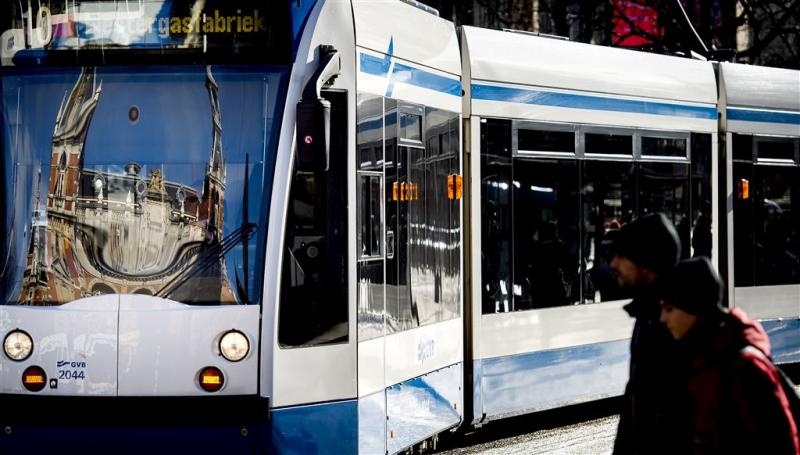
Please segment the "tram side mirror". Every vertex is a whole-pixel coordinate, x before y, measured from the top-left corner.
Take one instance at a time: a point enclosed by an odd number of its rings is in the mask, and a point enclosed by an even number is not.
[[[297,166],[299,171],[327,171],[329,166],[330,132],[330,121],[331,103],[322,97],[322,88],[331,86],[341,71],[341,59],[337,50],[331,46],[321,45],[318,49],[317,68],[308,81],[304,89],[301,100],[297,106],[296,126],[297,138]]]
[[[297,166],[300,171],[327,171],[329,166],[330,132],[330,118],[331,104],[326,100],[319,98],[308,101],[304,100],[297,104]]]

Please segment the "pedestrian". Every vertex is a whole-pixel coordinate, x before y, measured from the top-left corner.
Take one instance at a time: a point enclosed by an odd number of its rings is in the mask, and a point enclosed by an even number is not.
[[[690,454],[733,454],[737,453],[783,455],[800,455],[797,430],[778,372],[770,359],[770,346],[768,337],[758,322],[750,320],[740,308],[734,308],[729,311],[721,306],[722,283],[707,257],[696,257],[678,263],[672,274],[666,278],[662,291],[660,320],[678,343],[683,361],[681,370],[685,373],[685,383],[690,399],[690,418],[689,433],[680,439],[691,440]]]
[[[677,351],[674,341],[659,320],[659,295],[657,288],[663,276],[671,272],[678,260],[681,249],[680,241],[673,225],[663,214],[649,214],[622,226],[614,239],[613,254],[610,265],[616,274],[619,285],[633,292],[633,300],[624,308],[635,321],[630,347],[630,364],[629,379],[625,392],[614,450],[614,454],[671,454],[684,452],[687,444],[672,437],[677,432],[684,433],[683,429],[674,427],[681,424],[680,416],[685,415],[685,407],[678,399],[687,395],[683,391],[675,390]]]

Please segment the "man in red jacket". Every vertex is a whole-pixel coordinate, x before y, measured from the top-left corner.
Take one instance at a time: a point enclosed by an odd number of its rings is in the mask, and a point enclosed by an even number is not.
[[[728,311],[720,306],[722,288],[721,281],[706,257],[697,257],[679,262],[663,287],[660,320],[678,342],[685,359],[685,371],[691,405],[691,422],[686,439],[691,445],[690,453],[711,454],[760,453],[778,455],[783,454],[800,455],[797,429],[775,367],[769,359],[770,351],[769,339],[758,322],[750,320],[744,312],[737,308]]]

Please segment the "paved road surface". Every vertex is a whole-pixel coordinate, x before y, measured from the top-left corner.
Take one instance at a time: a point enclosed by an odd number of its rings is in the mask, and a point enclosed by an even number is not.
[[[617,428],[619,400],[605,400],[601,402],[577,406],[561,410],[549,411],[529,416],[523,416],[491,422],[479,429],[456,437],[442,439],[437,454],[448,455],[477,454],[508,455],[548,454],[553,455],[572,454],[602,455],[611,453]]]
[[[440,452],[441,454],[454,455],[470,454],[513,455],[545,454],[552,455],[596,455],[611,454],[617,427],[618,416],[608,416],[558,428],[538,430],[531,433],[503,438],[492,441],[480,443],[469,447],[457,448]]]
[[[482,454],[487,455],[523,455],[537,454],[560,455],[611,455],[619,418],[616,413],[620,404],[620,400],[607,400],[603,402],[573,407],[563,411],[550,411],[531,416],[524,416],[492,422],[477,430],[458,437],[443,438],[436,454],[447,455]],[[790,375],[795,383],[800,382],[800,368],[793,368]]]

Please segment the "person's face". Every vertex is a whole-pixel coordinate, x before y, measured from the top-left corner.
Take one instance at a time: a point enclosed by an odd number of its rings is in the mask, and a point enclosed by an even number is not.
[[[634,263],[626,257],[618,255],[614,255],[610,263],[611,268],[615,272],[619,286],[625,288],[631,288],[636,286],[640,280],[641,269]]]
[[[660,322],[663,323],[674,339],[678,340],[682,339],[699,320],[698,316],[694,315],[674,306],[663,300],[662,299],[661,304]]]

